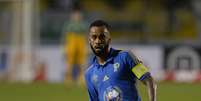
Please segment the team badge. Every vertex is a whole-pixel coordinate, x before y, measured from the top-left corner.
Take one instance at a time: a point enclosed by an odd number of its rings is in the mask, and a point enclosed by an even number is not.
[[[114,72],[117,72],[120,66],[121,65],[117,62],[118,63],[113,64]]]

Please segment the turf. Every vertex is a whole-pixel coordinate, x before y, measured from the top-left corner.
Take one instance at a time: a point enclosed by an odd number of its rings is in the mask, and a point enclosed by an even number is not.
[[[26,84],[19,84],[0,83],[0,101],[88,101],[88,97],[87,92],[85,87],[73,86],[74,85],[55,84],[40,83]],[[201,84],[195,84],[175,83],[158,83],[158,101],[201,101]],[[145,86],[140,86],[140,94],[142,97],[142,101],[148,101],[147,94]]]
[[[201,84],[197,83],[197,84],[178,83],[169,83],[165,82],[167,83],[158,83],[157,92],[157,101],[201,101]],[[148,98],[145,96],[149,95],[147,94],[145,86],[141,86],[140,88],[140,92],[143,100],[141,101],[148,101]]]

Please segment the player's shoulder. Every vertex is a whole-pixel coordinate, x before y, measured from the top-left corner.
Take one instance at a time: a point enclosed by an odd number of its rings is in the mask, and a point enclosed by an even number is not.
[[[119,55],[123,56],[127,56],[125,57],[130,56],[132,56],[130,57],[135,56],[137,55],[131,50],[122,50],[119,54]]]
[[[85,73],[89,72],[93,70],[94,64],[90,64],[86,70],[85,69]]]
[[[129,59],[136,61],[142,61],[138,58],[140,57],[136,57],[138,56],[131,50],[121,50],[123,51],[119,52],[119,55],[121,58],[122,59],[128,60]]]
[[[89,77],[93,70],[94,64],[92,64],[86,69],[84,75],[85,73],[85,77]]]
[[[111,48],[112,52],[112,56],[122,56],[127,55],[128,51],[126,50],[117,49]]]
[[[118,56],[122,57],[126,57],[129,56],[130,53],[129,50],[121,50],[118,54]]]
[[[89,75],[93,70],[94,66],[94,60],[95,62],[94,58],[96,58],[94,57],[91,59],[90,59],[87,69],[85,71],[85,75]]]

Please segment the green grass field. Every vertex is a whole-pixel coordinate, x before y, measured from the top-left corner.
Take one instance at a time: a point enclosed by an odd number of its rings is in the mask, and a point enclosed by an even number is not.
[[[0,83],[0,101],[88,101],[88,96],[85,87],[80,87],[71,85],[57,84],[36,83],[32,84],[16,84]],[[201,84],[195,84],[175,83],[158,83],[158,101],[201,101]],[[147,94],[145,86],[140,86],[140,93],[142,97],[142,101],[148,101]]]

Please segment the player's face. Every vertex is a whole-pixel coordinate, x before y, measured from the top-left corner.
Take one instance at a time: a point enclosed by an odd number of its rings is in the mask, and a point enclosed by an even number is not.
[[[111,41],[108,29],[104,26],[94,26],[90,28],[89,37],[89,41],[91,48],[95,55],[100,56],[105,54],[108,50],[110,42]]]

